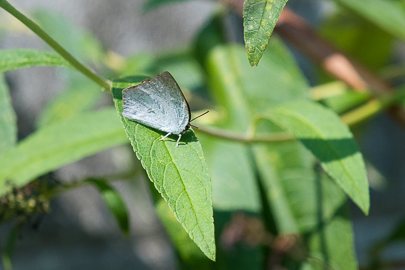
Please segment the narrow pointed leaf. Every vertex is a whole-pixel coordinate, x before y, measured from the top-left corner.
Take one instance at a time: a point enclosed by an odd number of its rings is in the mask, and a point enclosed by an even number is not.
[[[15,144],[17,136],[16,119],[15,113],[13,109],[12,105],[7,86],[2,74],[0,74],[0,155],[3,155],[4,152]]]
[[[127,140],[114,110],[110,109],[106,109],[101,111],[85,113],[75,116],[68,120],[47,126],[37,131],[18,144],[16,147],[8,150],[5,154],[0,156],[0,195],[4,194],[12,188],[12,185],[18,187],[26,184],[38,176],[60,167],[61,166],[75,161],[98,152],[120,144],[125,144]]]
[[[35,66],[70,66],[62,57],[56,54],[51,52],[34,50],[28,49],[8,49],[6,50],[0,50],[0,72],[8,71],[23,68],[27,68]]]
[[[100,194],[104,202],[109,209],[113,215],[117,223],[121,230],[125,234],[129,234],[129,215],[128,210],[123,199],[118,191],[111,185],[107,181],[100,179],[88,179],[87,181],[96,187]]]
[[[321,165],[325,170],[360,208],[367,214],[369,207],[369,196],[368,183],[363,159],[350,131],[333,112],[313,102],[303,100],[289,102],[278,106],[267,115],[273,122],[295,135],[304,145],[308,149],[321,161]]]
[[[123,88],[140,82],[142,78],[131,78],[124,83],[123,81],[116,81],[113,91],[114,99],[117,111],[121,117],[122,123],[133,148],[144,169],[157,190],[168,204],[174,213],[177,219],[192,239],[208,258],[215,261],[215,246],[212,201],[211,183],[201,146],[199,142],[192,131],[187,132],[182,138],[183,143],[176,147],[176,142],[172,140],[160,141],[162,133],[146,127],[142,125],[127,119],[122,116],[122,92]]]
[[[243,13],[244,34],[245,44],[248,56],[249,62],[251,66],[256,66],[259,62],[268,45],[270,37],[278,19],[287,1],[288,0],[245,0],[244,4]]]

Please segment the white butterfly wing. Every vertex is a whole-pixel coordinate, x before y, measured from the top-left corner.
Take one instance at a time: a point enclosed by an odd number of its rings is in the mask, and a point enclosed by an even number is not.
[[[190,120],[190,111],[187,103],[179,87],[174,79],[169,72],[164,72],[157,76],[140,84],[123,90],[123,116],[129,119],[168,133],[179,134],[185,130]]]

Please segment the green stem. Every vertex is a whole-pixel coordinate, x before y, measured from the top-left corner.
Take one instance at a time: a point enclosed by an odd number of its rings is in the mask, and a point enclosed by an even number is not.
[[[111,90],[111,83],[99,76],[91,70],[81,63],[73,56],[67,51],[57,42],[45,32],[34,22],[19,11],[6,0],[0,0],[0,7],[1,7],[21,22],[36,34],[52,48],[66,60],[75,68],[81,73],[102,87],[107,90]]]
[[[405,99],[405,88],[397,91],[391,95],[384,97],[372,99],[363,105],[345,114],[341,117],[342,121],[348,125],[351,126],[355,125],[373,116],[382,111],[393,104]]]

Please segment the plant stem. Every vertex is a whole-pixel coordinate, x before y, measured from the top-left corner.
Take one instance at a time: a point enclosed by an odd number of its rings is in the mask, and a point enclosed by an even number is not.
[[[222,129],[204,126],[199,126],[196,130],[197,132],[216,137],[221,139],[235,141],[245,143],[261,143],[280,142],[284,142],[294,140],[295,138],[289,134],[285,133],[280,133],[265,135],[258,136],[253,136],[237,133],[232,132]]]
[[[373,116],[401,100],[405,100],[405,89],[400,89],[402,90],[398,90],[391,95],[385,97],[375,98],[369,101],[365,104],[341,116],[342,121],[348,125],[351,126],[355,125]]]
[[[106,90],[111,90],[111,83],[99,76],[87,67],[81,63],[43,30],[34,22],[19,11],[6,0],[0,0],[0,7],[1,7],[21,22],[36,34],[52,48],[66,60],[75,68],[81,73],[102,87]]]

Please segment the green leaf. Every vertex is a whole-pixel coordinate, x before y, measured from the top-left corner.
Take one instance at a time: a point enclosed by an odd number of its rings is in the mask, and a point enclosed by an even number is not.
[[[41,9],[33,12],[33,17],[38,24],[53,38],[61,44],[63,44],[63,47],[76,57],[80,59],[87,60],[98,63],[103,56],[104,52],[101,44],[91,33],[81,29],[78,25],[74,25],[70,18],[66,18],[61,14],[51,10]]]
[[[263,55],[263,66],[252,69],[247,62],[243,48],[238,45],[218,46],[210,53],[207,66],[212,93],[213,98],[223,107],[226,112],[225,116],[229,119],[230,126],[235,130],[246,131],[250,121],[254,118],[256,114],[268,109],[269,104],[277,104],[289,100],[291,96],[298,98],[302,98],[306,96],[305,91],[308,87],[304,78],[298,69],[293,59],[281,42],[276,39],[271,39],[269,52]],[[266,93],[276,92],[277,94],[271,95]]]
[[[224,243],[224,235],[229,228],[230,224],[235,223],[235,216],[243,214],[243,216],[255,216],[257,220],[261,220],[261,211],[260,198],[255,175],[255,167],[252,161],[249,149],[246,145],[226,141],[206,136],[200,136],[205,155],[212,180],[213,198],[215,225],[215,229],[217,237],[217,242]],[[233,244],[231,249],[227,244],[218,245],[217,252],[216,269],[261,269],[264,262],[261,246],[249,245],[242,240]]]
[[[270,52],[264,54],[262,64],[253,70],[246,59],[243,47],[235,45],[229,46],[215,46],[209,55],[207,66],[207,70],[211,93],[224,117],[219,120],[221,128],[226,128],[242,132],[246,132],[257,111],[261,111],[274,103],[282,102],[291,95],[297,97],[305,96],[306,83],[288,52],[277,39],[272,39]],[[211,137],[201,136],[202,142],[213,181],[213,198],[216,221],[216,231],[220,236],[232,221],[235,211],[242,211],[255,215],[257,219],[262,220],[261,214],[264,210],[260,204],[260,196],[258,190],[255,167],[249,147],[231,142],[221,141]],[[261,269],[264,262],[263,254],[260,247],[247,245],[242,242],[235,245],[231,251],[224,248],[218,247],[218,263],[226,269]],[[278,95],[265,95],[276,91]]]
[[[12,147],[16,142],[17,136],[16,117],[14,112],[9,94],[8,88],[4,79],[0,72],[0,139],[0,156],[8,149]]]
[[[256,66],[259,62],[268,45],[270,37],[278,19],[281,14],[282,10],[287,2],[287,0],[245,0],[244,4],[243,13],[244,37],[249,61],[251,66]]]
[[[257,144],[252,146],[252,153],[271,211],[273,218],[267,219],[268,223],[275,223],[276,229],[280,234],[297,233],[303,234],[306,246],[304,251],[307,256],[309,269],[322,269],[326,265],[340,266],[333,269],[355,269],[356,262],[353,244],[352,232],[348,216],[337,214],[346,200],[344,193],[334,182],[327,178],[319,180],[314,169],[316,162],[312,155],[298,142],[291,141],[283,143]],[[244,55],[243,49],[236,46],[222,46],[213,50],[208,61],[208,73],[211,84],[212,95],[222,110],[230,128],[244,133],[262,112],[292,99],[305,98],[308,87],[292,58],[287,51],[277,39],[271,39],[269,52],[264,54],[261,65],[252,70]],[[246,167],[242,175],[242,165],[232,165],[232,161],[236,155],[232,151],[227,157],[225,149],[220,156],[221,160],[210,160],[210,146],[205,144],[205,140],[202,136],[208,164],[220,162],[222,166],[217,180],[213,170],[214,207],[216,203],[215,189],[222,186],[214,182],[224,180],[223,186],[239,185],[238,173],[242,183],[249,171]],[[271,121],[260,121],[256,127],[256,132],[262,135],[281,131]],[[249,202],[247,198],[236,192],[234,206],[239,200]],[[250,263],[261,253],[250,253]],[[216,215],[216,232],[222,233],[218,220]],[[344,235],[340,241],[334,235]],[[240,260],[239,253],[232,254]],[[223,197],[217,200],[228,202]],[[219,250],[218,261],[222,260]],[[240,159],[236,157],[237,163],[241,163]],[[262,211],[269,209],[264,206]],[[215,151],[221,151],[215,146]],[[248,155],[244,153],[245,158],[248,159]],[[231,255],[231,261],[236,260]],[[223,175],[233,176],[227,178]],[[343,260],[341,254],[345,255]]]
[[[335,114],[321,106],[309,101],[293,101],[281,105],[275,108],[266,116],[278,125],[290,132],[300,140],[321,162],[322,167],[363,211],[367,215],[369,208],[369,194],[368,185],[364,162],[351,133]]]
[[[13,268],[12,261],[12,257],[15,247],[21,229],[21,225],[14,225],[10,230],[5,241],[5,245],[2,250],[1,255],[2,265],[4,270],[12,270]]]
[[[12,188],[9,183],[17,187],[23,186],[38,176],[72,162],[114,146],[126,143],[127,140],[114,110],[110,109],[105,109],[100,111],[94,112],[83,113],[67,120],[50,125],[40,129],[28,137],[6,153],[0,156],[0,195],[4,194]]]
[[[259,196],[254,173],[254,165],[249,155],[249,150],[246,146],[232,142],[223,141],[202,135],[201,139],[213,184],[213,201],[215,210],[222,211],[229,211],[242,210],[254,213],[260,213],[261,208],[259,200]],[[232,159],[228,158],[232,155]],[[234,198],[240,198],[237,200]]]
[[[388,1],[386,0],[369,0],[365,1],[343,0],[335,0],[336,2],[349,9],[368,20],[372,22],[383,29],[387,32],[401,39],[405,40],[405,8],[401,1],[393,0]]]
[[[355,59],[367,67],[377,71],[379,70],[389,63],[389,60],[392,53],[394,37],[371,22],[354,14],[342,11],[332,16],[327,17],[325,22],[320,25],[320,34],[348,55],[355,56]],[[373,44],[373,46],[365,46],[365,44]]]
[[[102,198],[109,209],[115,218],[120,228],[124,234],[129,234],[129,217],[128,210],[124,201],[119,192],[111,185],[105,180],[99,179],[88,179],[87,181],[92,184],[97,188],[100,193]]]
[[[181,259],[181,262],[183,266],[181,269],[211,269],[211,264],[213,262],[208,259],[197,245],[191,240],[189,235],[178,221],[174,213],[165,201],[160,195],[155,192],[153,197],[157,214],[164,225]]]
[[[63,91],[55,98],[47,104],[40,114],[39,118],[37,122],[37,126],[40,127],[68,119],[73,117],[80,113],[89,109],[94,106],[96,102],[100,100],[101,94],[99,86],[83,78],[83,79],[76,83],[74,83],[69,87]]]
[[[349,219],[348,208],[345,204],[339,209],[338,209],[333,218],[318,222],[319,228],[317,232],[313,232],[306,235],[310,254],[307,259],[307,263],[312,267],[309,269],[317,269],[321,270],[326,269],[337,269],[354,270],[358,269],[358,265],[356,261],[354,248],[353,245],[353,235],[351,223]]]
[[[6,50],[0,50],[0,72],[1,72],[36,66],[64,66],[69,67],[70,65],[60,56],[56,54],[51,52],[34,50],[28,49],[8,49]]]
[[[340,209],[345,208],[346,198],[343,192],[332,180],[321,173],[317,168],[315,158],[300,144],[294,141],[279,144],[261,145],[254,145],[253,148],[259,173],[261,177],[266,195],[273,213],[276,226],[280,234],[300,234],[304,235],[307,252],[305,259],[311,265],[310,269],[323,269],[327,268],[338,269],[357,269],[349,215]],[[271,128],[270,122],[261,127],[261,131]]]
[[[209,259],[215,260],[215,247],[212,202],[211,183],[201,146],[197,139],[192,131],[187,132],[182,138],[183,143],[177,148],[175,141],[160,141],[161,133],[134,122],[122,117],[122,96],[121,92],[124,87],[135,84],[140,82],[144,78],[134,77],[115,82],[113,90],[114,99],[117,111],[121,117],[123,125],[134,151],[155,187],[168,204],[174,213],[177,219],[188,233],[190,237]]]

